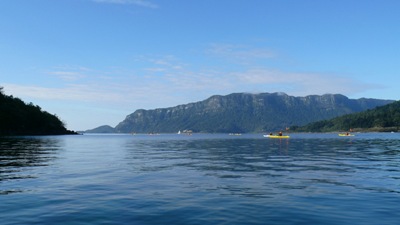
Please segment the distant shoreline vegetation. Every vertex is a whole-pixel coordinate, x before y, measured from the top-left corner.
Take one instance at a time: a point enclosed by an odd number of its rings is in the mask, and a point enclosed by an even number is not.
[[[64,123],[56,116],[44,111],[38,106],[31,103],[27,104],[20,99],[12,96],[8,96],[3,93],[3,87],[0,87],[0,136],[32,135],[53,135],[76,134],[76,132],[66,129]]]
[[[290,129],[295,132],[326,132],[343,131],[364,132],[396,132],[400,131],[400,101],[395,101],[395,102],[382,106],[367,110],[362,112],[349,114],[328,120],[324,120],[311,123],[304,126],[292,126]]]

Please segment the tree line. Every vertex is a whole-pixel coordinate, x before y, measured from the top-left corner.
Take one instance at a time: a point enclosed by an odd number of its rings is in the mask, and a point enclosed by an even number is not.
[[[374,131],[399,131],[400,127],[400,101],[397,101],[390,104],[378,107],[359,113],[349,114],[332,119],[328,120],[317,121],[304,126],[294,126],[290,129],[294,131],[305,132],[320,132],[343,131],[355,130]]]
[[[56,116],[44,111],[38,106],[31,103],[27,104],[20,99],[12,96],[5,95],[3,91],[3,87],[0,87],[0,135],[48,135],[71,134],[75,134],[75,132],[67,130],[64,123]]]

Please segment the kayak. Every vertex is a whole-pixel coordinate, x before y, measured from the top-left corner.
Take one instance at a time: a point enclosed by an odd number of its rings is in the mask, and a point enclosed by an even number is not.
[[[272,135],[263,135],[264,137],[273,138],[288,138],[291,136],[284,135],[286,136]]]
[[[354,136],[356,135],[350,134],[337,134],[340,136]]]

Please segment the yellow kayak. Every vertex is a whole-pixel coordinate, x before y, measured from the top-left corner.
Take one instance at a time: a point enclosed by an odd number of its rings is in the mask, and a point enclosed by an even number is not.
[[[264,137],[273,138],[288,138],[291,136],[283,135],[285,136],[273,135],[263,135]]]
[[[345,134],[341,133],[337,135],[342,136],[354,136],[356,135],[350,134]]]

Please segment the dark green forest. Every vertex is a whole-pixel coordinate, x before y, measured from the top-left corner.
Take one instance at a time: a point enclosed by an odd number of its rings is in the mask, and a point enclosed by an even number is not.
[[[320,132],[343,131],[347,131],[351,130],[356,131],[399,131],[400,127],[400,101],[397,101],[390,104],[378,107],[374,109],[367,110],[363,112],[345,115],[333,119],[314,122],[304,126],[299,127],[297,126],[291,127],[291,131],[306,132]]]
[[[64,123],[56,116],[44,111],[38,106],[31,103],[27,104],[20,99],[12,96],[8,96],[3,93],[3,87],[0,87],[0,135],[52,135],[71,134],[75,134],[75,132],[67,130]]]

